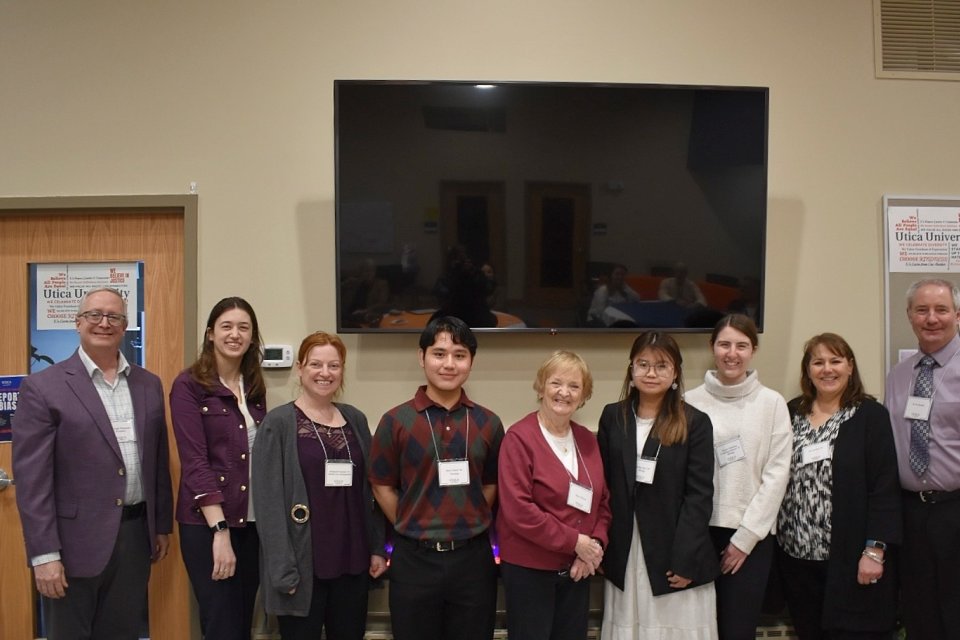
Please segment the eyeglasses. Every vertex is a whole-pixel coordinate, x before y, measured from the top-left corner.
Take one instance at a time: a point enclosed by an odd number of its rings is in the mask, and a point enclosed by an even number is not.
[[[127,319],[126,315],[118,314],[105,314],[100,311],[88,311],[77,315],[78,318],[84,318],[88,323],[96,325],[101,323],[102,319],[106,318],[110,326],[121,326]]]
[[[632,364],[634,373],[641,376],[646,375],[652,369],[658,377],[667,377],[672,373],[674,368],[672,364],[663,361],[655,363],[651,363],[646,361],[638,361]]]

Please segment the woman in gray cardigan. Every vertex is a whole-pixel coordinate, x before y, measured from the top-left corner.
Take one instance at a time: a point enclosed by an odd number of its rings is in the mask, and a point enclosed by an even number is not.
[[[341,392],[346,349],[338,336],[316,331],[301,342],[296,366],[302,391],[297,399],[269,412],[260,427],[252,456],[252,489],[258,508],[258,526],[261,537],[261,586],[266,612],[277,615],[282,639],[319,638],[324,627],[330,640],[362,640],[365,629],[369,580],[380,576],[386,569],[384,545],[384,518],[373,500],[364,469],[371,437],[366,417],[354,407],[332,401]]]

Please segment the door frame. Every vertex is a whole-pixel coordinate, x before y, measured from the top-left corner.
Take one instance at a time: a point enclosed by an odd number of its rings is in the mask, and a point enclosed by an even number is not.
[[[578,182],[559,182],[527,181],[524,186],[526,258],[525,299],[533,305],[560,308],[574,308],[582,294],[582,281],[590,255],[590,230],[593,216],[592,189],[590,183]],[[546,247],[540,245],[540,233],[544,224],[540,202],[546,197],[567,198],[574,202],[574,212],[572,246],[572,281],[570,289],[540,288],[540,261]]]
[[[33,197],[0,197],[0,217],[56,214],[60,216],[96,214],[103,216],[115,215],[129,215],[148,216],[152,213],[167,215],[173,210],[182,214],[183,276],[183,364],[191,362],[195,356],[198,332],[198,196],[194,194],[172,194],[166,195],[65,196]],[[193,637],[198,637],[199,631],[189,583],[184,570],[175,571],[174,586],[183,593],[187,601],[183,609],[191,618],[172,625],[178,629],[189,628]],[[151,636],[162,639],[170,635],[151,632]],[[171,465],[180,466],[172,454]],[[16,545],[22,546],[22,539],[17,535]],[[155,603],[151,601],[151,611],[155,608]],[[173,381],[164,381],[166,387]],[[32,587],[32,576],[29,582]]]
[[[491,256],[487,257],[497,274],[500,286],[508,289],[510,276],[507,262],[506,221],[506,185],[505,181],[489,180],[441,180],[439,187],[441,214],[441,239],[439,272],[442,273],[446,266],[445,262],[447,252],[457,241],[458,232],[456,199],[461,196],[472,196],[485,198],[488,206],[489,243]]]
[[[75,214],[82,215],[94,210],[102,214],[128,215],[149,213],[153,210],[181,209],[183,213],[183,230],[184,316],[183,332],[184,338],[184,366],[195,358],[198,332],[198,196],[194,194],[172,194],[166,195],[61,196],[21,197],[0,197],[0,216],[11,215],[22,215],[26,212],[41,214],[46,212],[55,211],[60,214]]]

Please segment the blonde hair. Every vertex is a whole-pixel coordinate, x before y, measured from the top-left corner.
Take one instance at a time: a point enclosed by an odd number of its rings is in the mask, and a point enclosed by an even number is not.
[[[583,407],[592,396],[593,386],[592,375],[587,364],[582,357],[573,352],[560,350],[555,352],[546,360],[542,363],[537,372],[533,385],[538,398],[542,398],[547,379],[558,371],[572,370],[578,372],[581,376],[583,387],[581,401],[578,408]]]

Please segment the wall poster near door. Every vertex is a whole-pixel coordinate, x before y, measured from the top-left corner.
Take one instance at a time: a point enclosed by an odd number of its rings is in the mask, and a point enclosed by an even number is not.
[[[909,196],[885,195],[883,199],[883,210],[885,241],[885,367],[887,371],[897,363],[916,352],[917,342],[907,317],[905,293],[913,282],[928,278],[938,278],[957,283],[960,272],[960,196]]]
[[[0,376],[0,443],[9,443],[12,439],[12,418],[17,406],[20,382],[24,376],[20,375],[13,375],[9,376]]]
[[[29,268],[29,327],[30,341],[29,372],[34,373],[71,356],[80,343],[75,325],[79,301],[86,292],[103,287],[115,288],[124,296],[127,306],[128,325],[120,349],[131,364],[143,365],[145,342],[143,287],[144,266],[142,262],[80,262],[76,263],[30,263]]]

